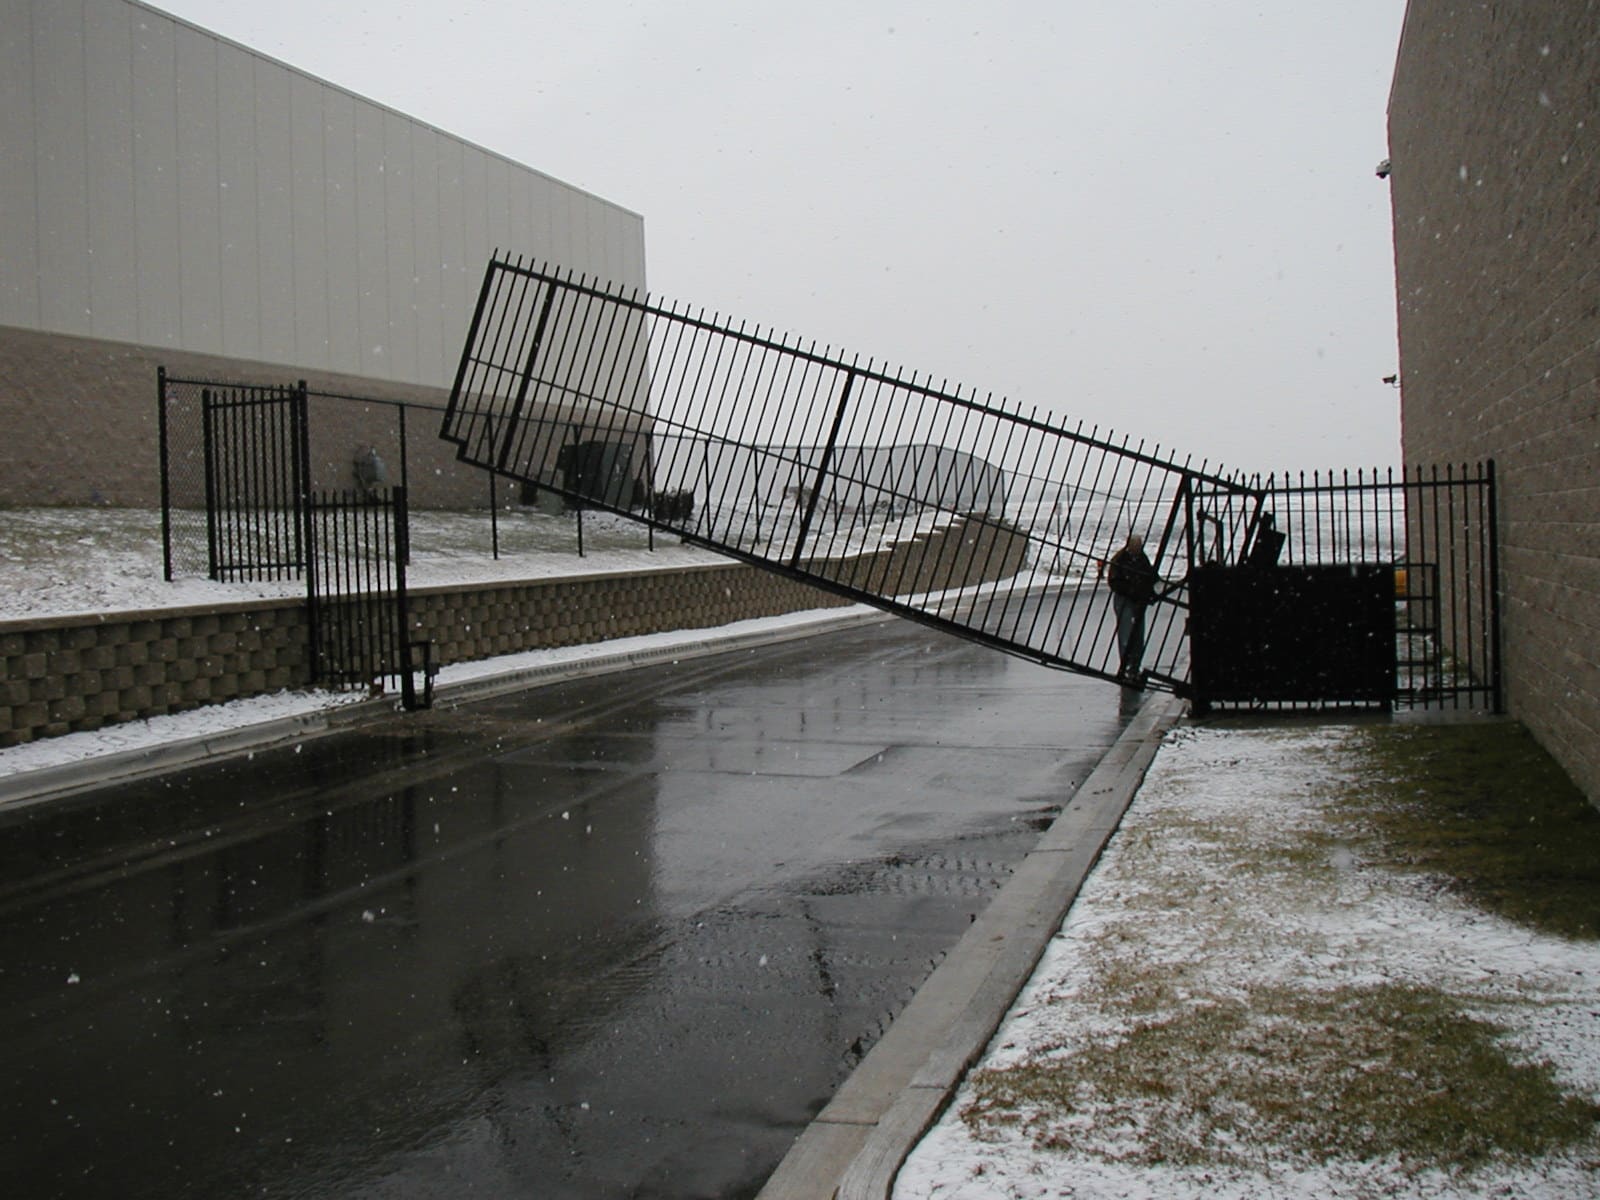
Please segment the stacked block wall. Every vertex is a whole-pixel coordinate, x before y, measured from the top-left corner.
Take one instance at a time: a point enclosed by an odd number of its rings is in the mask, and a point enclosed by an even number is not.
[[[0,722],[0,746],[310,685],[305,609],[302,601],[252,601],[226,606],[0,622],[0,662],[5,667]],[[739,620],[847,603],[806,586],[746,566],[720,566],[422,590],[411,593],[418,635],[433,639],[438,663],[463,662],[531,649],[552,648],[677,629],[711,627]]]

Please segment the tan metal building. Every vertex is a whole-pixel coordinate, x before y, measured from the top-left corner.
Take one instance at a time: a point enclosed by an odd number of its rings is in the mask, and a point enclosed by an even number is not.
[[[309,382],[331,390],[438,403],[449,387],[487,260],[496,247],[632,286],[646,282],[640,215],[133,0],[0,0],[0,420],[0,504],[154,504],[156,493],[155,365],[193,376]],[[422,502],[457,503],[482,496],[482,473],[461,471],[458,488],[436,481]],[[415,438],[417,479],[444,480],[448,457],[432,435]]]

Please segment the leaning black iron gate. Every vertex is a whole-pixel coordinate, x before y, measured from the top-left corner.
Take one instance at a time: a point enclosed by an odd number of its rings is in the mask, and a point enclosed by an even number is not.
[[[1153,685],[1183,691],[1189,670],[1185,641],[1189,573],[1200,559],[1241,561],[1256,535],[1262,495],[1238,477],[1221,475],[1146,447],[920,377],[746,325],[598,285],[580,276],[497,259],[489,264],[442,428],[462,459],[588,505],[622,513],[745,561],[1027,658],[1111,679],[1120,673],[1116,620],[1102,565],[1129,533],[1141,533],[1162,583],[1147,619],[1142,665]]]
[[[406,579],[409,521],[405,487],[367,492],[318,492],[307,497],[306,520],[308,617],[313,683],[336,688],[364,687],[381,693],[385,680],[398,677],[405,708],[412,709],[430,704],[433,668],[430,643],[412,638]],[[417,672],[424,678],[421,693],[416,687]]]

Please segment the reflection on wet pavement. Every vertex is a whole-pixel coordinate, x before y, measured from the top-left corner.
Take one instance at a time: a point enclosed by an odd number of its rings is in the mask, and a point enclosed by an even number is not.
[[[760,650],[564,684],[451,711],[444,710],[0,818],[0,1046],[7,1083],[0,1101],[0,1156],[8,1195],[31,1196],[734,1196],[753,1194],[806,1122],[874,1042],[1121,728],[1116,688],[1044,670],[896,622]]]

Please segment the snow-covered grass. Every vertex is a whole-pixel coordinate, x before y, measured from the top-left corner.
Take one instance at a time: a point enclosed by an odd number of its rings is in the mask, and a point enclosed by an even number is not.
[[[226,583],[188,576],[164,582],[160,514],[154,510],[78,508],[25,508],[0,511],[0,619],[150,609],[304,595],[301,581]],[[489,513],[416,511],[412,515],[412,560],[407,578],[412,587],[651,569],[727,561],[714,554],[683,545],[677,538],[657,535],[653,551],[643,526],[603,514],[585,513],[583,528],[584,556],[579,557],[577,519],[516,508],[499,516],[499,559],[494,557]]]
[[[1600,942],[1554,935],[1479,908],[1446,878],[1414,868],[1414,850],[1396,851],[1352,803],[1377,779],[1364,727],[1181,730],[1163,748],[1127,817],[982,1063],[900,1173],[898,1200],[1051,1197],[1148,1199],[1194,1197],[1600,1197]]]

